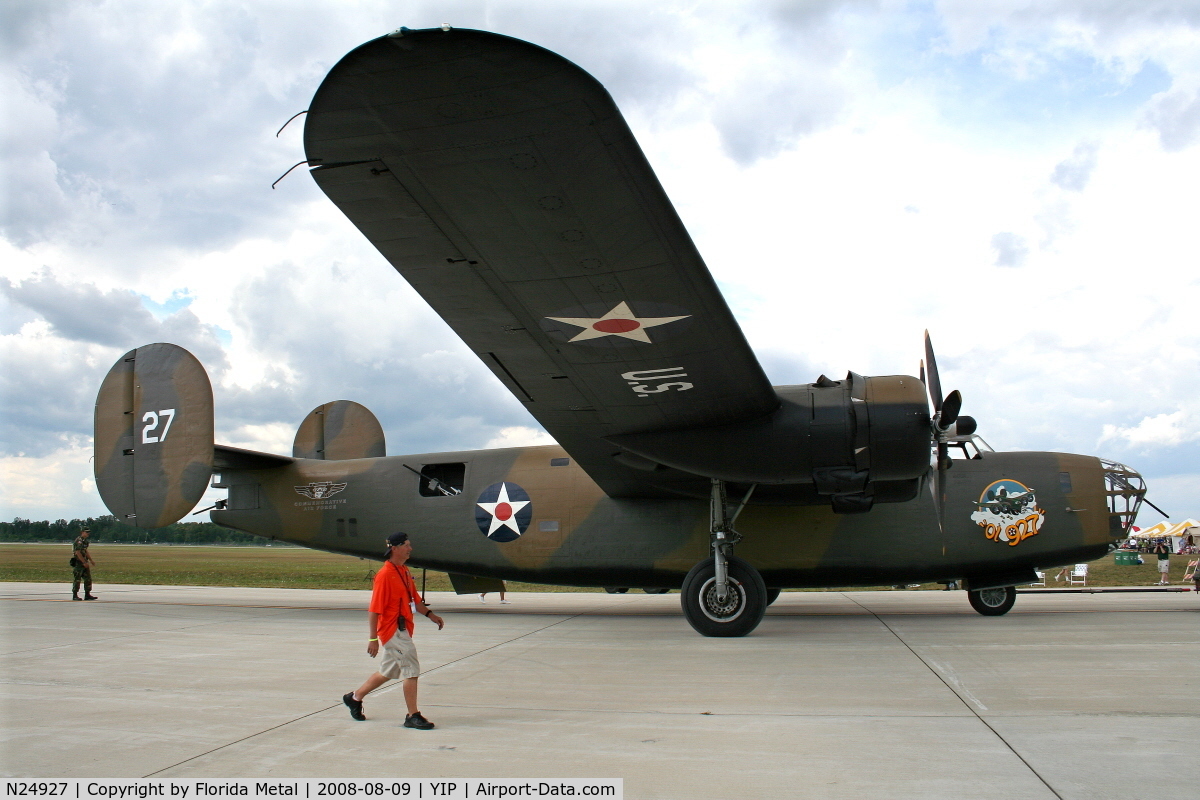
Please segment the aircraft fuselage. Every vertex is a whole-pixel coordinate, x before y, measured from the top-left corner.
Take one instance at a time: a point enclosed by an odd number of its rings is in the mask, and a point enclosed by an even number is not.
[[[397,530],[409,532],[417,543],[414,565],[463,574],[550,584],[598,586],[678,587],[690,568],[710,554],[709,502],[691,498],[654,500],[610,498],[557,445],[330,461],[300,458],[284,468],[231,471],[222,477],[230,492],[228,509],[212,512],[212,521],[230,528],[324,550],[377,559],[383,558],[384,537]],[[1102,463],[1095,457],[1043,452],[987,452],[972,460],[959,460],[946,472],[944,526],[939,529],[932,474],[914,501],[880,504],[863,514],[836,514],[826,505],[747,504],[737,518],[736,528],[744,537],[736,553],[759,570],[768,587],[819,587],[966,580],[978,584],[991,577],[1100,557],[1123,532],[1111,525]],[[999,510],[987,493],[1033,494]],[[412,470],[445,477],[451,494],[438,490]]]

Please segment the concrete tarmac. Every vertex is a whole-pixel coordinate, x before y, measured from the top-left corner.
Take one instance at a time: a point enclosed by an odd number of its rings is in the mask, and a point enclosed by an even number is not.
[[[418,618],[421,710],[439,726],[429,733],[401,728],[405,708],[395,683],[366,699],[367,722],[354,722],[339,699],[375,669],[365,652],[367,592],[97,585],[97,602],[70,602],[67,585],[1,583],[4,715],[0,770],[6,777],[341,778],[623,778],[626,798],[1155,798],[1195,797],[1200,773],[1200,596],[1194,593],[1022,595],[1009,615],[985,619],[969,609],[964,592],[862,592],[784,593],[752,636],[709,640],[694,633],[680,614],[678,595],[509,594],[510,603],[431,592],[430,603],[447,619],[444,631]]]

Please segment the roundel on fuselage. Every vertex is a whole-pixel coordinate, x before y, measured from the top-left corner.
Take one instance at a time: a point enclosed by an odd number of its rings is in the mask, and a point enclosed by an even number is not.
[[[509,482],[501,482],[490,485],[482,491],[477,500],[475,508],[475,518],[480,531],[491,540],[499,542],[507,542],[515,540],[526,531],[532,518],[532,502],[527,492],[517,484]]]

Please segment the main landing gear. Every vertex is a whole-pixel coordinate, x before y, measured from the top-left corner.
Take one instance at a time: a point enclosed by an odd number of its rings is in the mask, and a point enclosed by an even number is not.
[[[684,615],[694,629],[705,636],[724,637],[744,636],[756,628],[763,618],[768,602],[768,591],[761,576],[753,566],[731,554],[731,549],[740,539],[726,513],[726,497],[724,483],[713,478],[710,502],[710,527],[713,556],[698,563],[687,575],[682,585],[681,602]]]
[[[1005,614],[1013,607],[1016,597],[1016,586],[1007,586],[968,591],[968,598],[972,608],[982,615],[991,616],[999,616]]]

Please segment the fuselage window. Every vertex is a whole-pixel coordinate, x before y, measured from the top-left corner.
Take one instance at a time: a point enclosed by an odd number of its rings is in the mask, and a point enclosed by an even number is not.
[[[1072,491],[1072,483],[1071,474],[1068,472],[1060,472],[1059,474],[1060,488],[1064,494],[1070,494]]]
[[[554,467],[563,466],[568,466],[570,463],[570,458],[552,458],[550,461],[550,466]]]
[[[465,463],[453,463],[431,464],[423,465],[420,471],[419,486],[419,495],[426,497],[448,497],[458,495],[463,490],[465,479]]]

